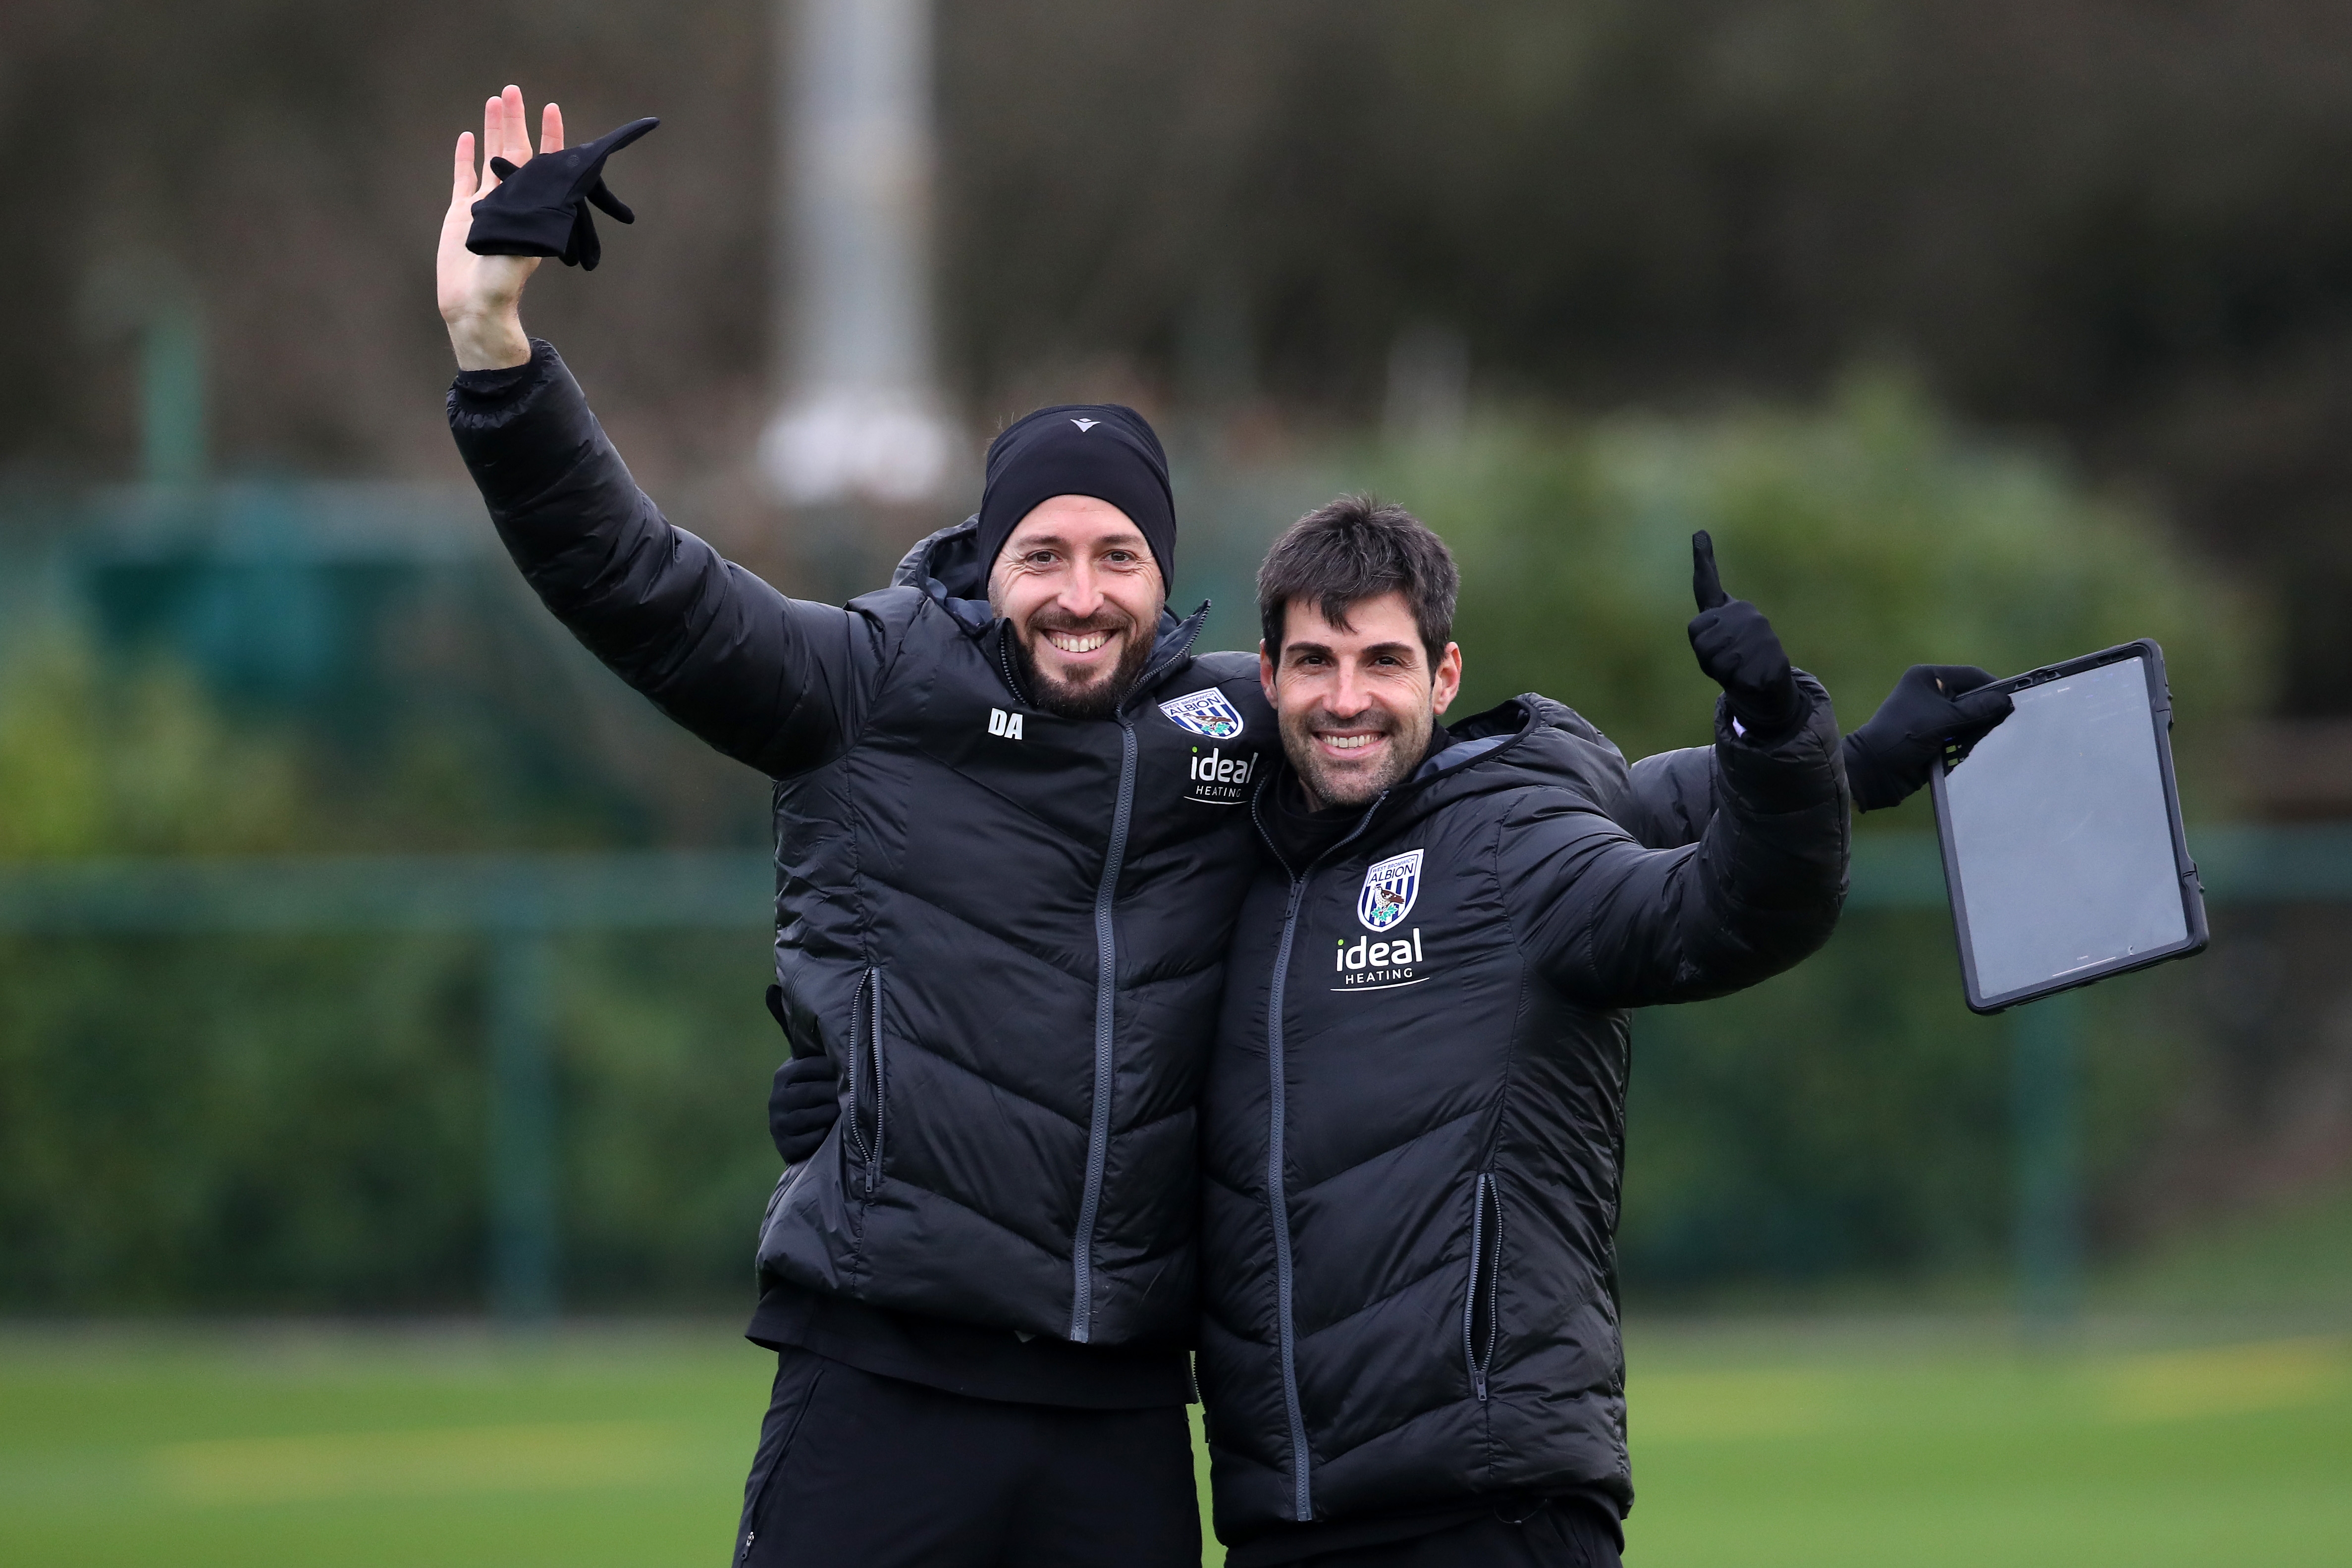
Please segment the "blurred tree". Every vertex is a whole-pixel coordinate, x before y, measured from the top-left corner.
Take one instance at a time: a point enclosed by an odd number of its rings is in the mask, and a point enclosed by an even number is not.
[[[2149,517],[2088,493],[2058,458],[1962,436],[1900,375],[1853,377],[1832,406],[1814,415],[1760,410],[1693,422],[1617,417],[1584,426],[1539,418],[1478,423],[1463,441],[1374,452],[1363,471],[1444,534],[1460,556],[1465,581],[1457,625],[1465,652],[1465,703],[1483,704],[1519,690],[1538,689],[1578,706],[1633,756],[1706,740],[1715,692],[1693,664],[1683,628],[1691,614],[1689,536],[1711,529],[1729,590],[1765,607],[1798,663],[1823,678],[1848,728],[1862,722],[1911,663],[1970,663],[2006,674],[2144,635],[2164,644],[2178,709],[2178,740],[2209,813],[2219,808],[2235,724],[2260,702],[2270,662],[2249,600],[2212,582]],[[1924,800],[1885,818],[1923,826]]]
[[[982,428],[1024,401],[1107,384],[1144,399],[1255,390],[1281,403],[1362,419],[1377,407],[1394,339],[1432,321],[1459,331],[1481,389],[1543,392],[1591,408],[1706,404],[1727,392],[1811,397],[1859,361],[1903,356],[1941,402],[1972,421],[2056,428],[2099,474],[2146,476],[2205,543],[2278,586],[2296,653],[2281,696],[2299,712],[2352,711],[2352,632],[2333,610],[2352,585],[2352,190],[2336,176],[2352,148],[2352,10],[2319,0],[1303,0],[1274,8],[1223,0],[940,0],[941,279],[949,356]],[[561,97],[583,131],[659,110],[665,129],[633,155],[645,215],[593,278],[553,270],[533,287],[532,326],[562,340],[640,472],[669,500],[752,545],[769,525],[743,476],[772,371],[767,343],[770,7],[751,0],[587,0],[325,10],[266,0],[192,8],[147,0],[27,1],[0,15],[0,130],[44,155],[13,162],[0,187],[27,223],[1,256],[0,462],[91,470],[126,466],[132,452],[128,353],[85,346],[71,306],[124,257],[156,256],[190,278],[211,318],[218,450],[227,465],[449,474],[435,391],[449,372],[425,270],[450,142],[502,80]]]

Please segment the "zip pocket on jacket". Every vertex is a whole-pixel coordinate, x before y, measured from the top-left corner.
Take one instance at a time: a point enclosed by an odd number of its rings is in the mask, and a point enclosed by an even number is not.
[[[854,997],[849,1042],[851,1103],[848,1133],[853,1153],[864,1168],[864,1189],[870,1194],[879,1182],[884,1153],[886,1089],[885,1055],[883,1047],[881,979],[878,967],[868,967]]]
[[[1470,1249],[1470,1266],[1463,1318],[1463,1344],[1465,1364],[1475,1396],[1482,1403],[1488,1398],[1488,1378],[1496,1342],[1496,1306],[1501,1234],[1501,1218],[1498,1195],[1493,1175],[1482,1172],[1476,1181]]]

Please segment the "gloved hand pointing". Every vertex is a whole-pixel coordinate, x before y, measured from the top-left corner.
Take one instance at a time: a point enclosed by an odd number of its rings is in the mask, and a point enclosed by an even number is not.
[[[1864,811],[1895,806],[1927,784],[1948,743],[1956,747],[1959,758],[2012,712],[2013,704],[2007,692],[1984,689],[1996,678],[1979,667],[1920,664],[1908,669],[1870,720],[1843,739],[1847,776],[1856,808]]]
[[[586,204],[592,203],[623,224],[634,223],[634,212],[614,195],[602,176],[606,159],[658,126],[657,117],[636,120],[591,142],[537,155],[520,164],[494,155],[488,164],[502,183],[471,205],[473,222],[465,246],[474,254],[556,256],[567,265],[593,271],[601,257],[601,245]]]
[[[1746,731],[1772,739],[1792,728],[1804,711],[1804,700],[1787,655],[1768,620],[1751,602],[1728,598],[1721,587],[1709,534],[1703,530],[1693,535],[1694,588],[1699,614],[1689,622],[1688,634],[1702,671],[1724,688],[1731,713]]]

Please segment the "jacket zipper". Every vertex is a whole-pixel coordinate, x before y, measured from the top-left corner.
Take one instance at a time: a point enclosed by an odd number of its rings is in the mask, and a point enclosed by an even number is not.
[[[883,1122],[883,1053],[880,1038],[881,1010],[879,967],[868,967],[853,998],[850,1059],[850,1113],[847,1130],[852,1150],[864,1170],[864,1187],[869,1195],[875,1190],[882,1151]],[[866,1132],[866,1108],[870,1098],[873,1105],[873,1133],[870,1142]],[[861,1027],[866,1038],[861,1041],[856,1038]]]
[[[1470,1268],[1463,1316],[1463,1343],[1465,1363],[1475,1398],[1483,1404],[1488,1397],[1488,1375],[1498,1335],[1495,1312],[1498,1283],[1501,1220],[1498,1196],[1492,1174],[1482,1172],[1478,1176],[1474,1197],[1473,1228],[1470,1241]],[[1478,1333],[1480,1310],[1484,1306],[1484,1345]]]
[[[1107,1163],[1115,1060],[1116,950],[1114,908],[1118,881],[1131,825],[1139,741],[1127,708],[1134,695],[1131,691],[1116,715],[1121,734],[1120,776],[1110,837],[1094,906],[1098,970],[1096,1013],[1094,1079],[1087,1166],[1073,1247],[1073,1299],[1069,1339],[1076,1343],[1088,1343],[1091,1332],[1092,1251]],[[1186,622],[1165,657],[1136,683],[1138,693],[1186,654],[1198,633],[1205,606]],[[1007,640],[1000,637],[1000,659],[1014,692]]]
[[[1094,1080],[1087,1169],[1073,1253],[1074,1293],[1069,1339],[1080,1344],[1089,1342],[1091,1322],[1091,1254],[1107,1160],[1114,1060],[1114,1007],[1116,991],[1114,905],[1117,883],[1130,827],[1138,744],[1133,726],[1123,712],[1118,716],[1122,747],[1119,785],[1111,835],[1096,900],[1095,920],[1098,968],[1096,1013]]]
[[[1297,1375],[1294,1317],[1294,1270],[1284,1174],[1286,1091],[1283,1029],[1284,1004],[1297,920],[1313,867],[1363,834],[1386,796],[1385,791],[1370,804],[1355,828],[1302,871],[1291,872],[1258,811],[1258,793],[1252,796],[1252,820],[1276,859],[1292,879],[1268,1001],[1269,1132],[1267,1170],[1269,1212],[1275,1237],[1278,1346],[1285,1405],[1290,1430],[1296,1522],[1312,1522],[1311,1463]]]
[[[882,1025],[882,1004],[880,971],[877,966],[869,969],[869,1010],[867,1038],[872,1071],[873,1126],[870,1160],[867,1170],[866,1189],[870,1196],[878,1184],[885,1151],[887,1093]]]

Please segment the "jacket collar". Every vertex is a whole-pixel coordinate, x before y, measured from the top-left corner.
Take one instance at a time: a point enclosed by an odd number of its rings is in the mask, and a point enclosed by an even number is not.
[[[1368,805],[1354,829],[1318,856],[1321,861],[1375,834],[1387,836],[1463,799],[1533,783],[1565,788],[1597,801],[1613,792],[1613,776],[1622,774],[1624,766],[1615,748],[1579,715],[1563,705],[1536,694],[1526,694],[1447,727],[1453,741]],[[1253,814],[1292,770],[1286,756],[1262,776],[1253,793]]]

